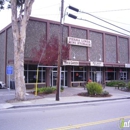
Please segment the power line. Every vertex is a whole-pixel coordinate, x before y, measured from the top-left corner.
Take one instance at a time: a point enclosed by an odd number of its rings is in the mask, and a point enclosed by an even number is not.
[[[108,20],[114,22],[121,24],[128,25],[130,25],[130,24],[117,21],[105,18],[101,17],[100,18]]]
[[[130,8],[126,8],[128,9],[122,9],[112,10],[108,10],[100,11],[88,12],[91,13],[102,13],[111,12],[124,11],[130,10]]]
[[[117,21],[110,19],[102,17],[98,17],[100,18],[108,20],[114,22],[121,24],[128,25],[130,25],[130,24]],[[50,15],[60,15],[58,14],[45,14],[41,13],[43,14],[32,14],[35,15],[43,15],[41,16],[45,15],[43,16]],[[75,12],[74,14],[76,14]]]
[[[30,14],[33,15],[40,15],[44,16],[43,15],[45,16],[48,15],[46,16],[51,15],[60,15],[58,14]]]
[[[118,26],[111,23],[98,17],[87,12],[82,11],[72,6],[68,6],[68,8],[76,12],[78,12],[86,14],[91,16],[95,18],[104,22],[113,26],[122,30],[130,33],[130,31],[127,30]],[[75,19],[78,17],[72,14],[69,14],[69,17],[71,17]],[[96,24],[95,22],[94,24]],[[113,30],[112,28],[111,30]],[[90,22],[90,21],[89,20],[89,22]],[[107,28],[107,27],[106,26],[106,28]],[[110,30],[110,29],[109,28],[109,30]],[[118,32],[118,31],[117,30],[117,32]]]
[[[86,21],[99,26],[107,29],[118,33],[122,34],[126,36],[130,36],[126,34],[115,30],[104,26],[91,21],[86,19],[79,18],[76,16],[72,14],[68,14],[68,16],[74,19],[76,19]]]
[[[124,35],[130,37],[130,36],[126,34],[115,30],[104,26],[91,21],[90,21],[86,19],[78,18],[76,19],[86,21],[99,26],[107,29],[113,31]]]
[[[48,5],[50,6],[45,6],[40,8],[34,9],[32,10],[40,10],[46,8],[55,7],[53,6],[57,6],[61,3],[56,3],[58,4]]]
[[[82,11],[79,12],[87,14],[91,16],[104,22],[118,28],[122,30],[130,33],[130,31],[120,27],[107,21],[100,18],[96,16],[86,12]]]

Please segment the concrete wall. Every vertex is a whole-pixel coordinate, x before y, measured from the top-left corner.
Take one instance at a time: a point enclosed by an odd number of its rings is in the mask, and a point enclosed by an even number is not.
[[[30,20],[27,26],[26,38],[25,51],[25,58],[31,58],[32,54],[33,56],[32,52],[32,48],[33,48],[39,44],[40,43],[40,39],[45,35],[46,37],[46,34],[47,26],[45,22],[42,22]]]
[[[98,61],[98,63],[100,58],[103,59],[102,57],[103,51],[103,34],[98,32],[90,31],[90,35],[89,33],[90,37],[89,39],[92,41],[92,48],[91,46],[89,50],[91,51],[89,51],[90,55],[90,61]]]
[[[5,83],[5,56],[6,42],[6,32],[5,31],[1,33],[0,34],[0,81],[4,81]]]
[[[127,38],[123,38],[119,37],[119,59],[120,63],[128,63],[129,61],[129,51],[128,53],[129,49],[129,40]]]
[[[105,35],[105,51],[106,49],[105,53],[106,57],[105,58],[107,63],[116,63],[117,61],[117,52],[116,45],[117,41],[116,36],[110,35],[106,34],[108,35]]]
[[[76,59],[75,60],[84,61],[88,60],[87,59],[87,51],[86,47],[78,46],[73,46],[72,44],[71,49],[72,51],[70,57],[71,55],[70,59],[73,59],[74,61],[73,57],[73,53],[75,53],[75,57]],[[71,27],[71,31],[70,36],[73,37],[84,39],[87,39],[87,31],[86,30],[74,27]]]

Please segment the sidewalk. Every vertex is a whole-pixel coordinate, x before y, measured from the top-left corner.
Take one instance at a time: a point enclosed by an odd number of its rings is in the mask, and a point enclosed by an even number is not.
[[[7,103],[6,101],[15,97],[15,91],[13,90],[8,90],[6,89],[2,91],[0,89],[0,100],[1,98],[0,105],[0,111],[1,109],[16,108],[24,107],[41,106],[52,106],[56,105],[73,104],[81,103],[94,102],[104,101],[115,100],[126,99],[130,99],[130,92],[126,92],[110,87],[106,87],[104,90],[108,91],[112,96],[110,97],[88,97],[78,96],[77,94],[81,92],[85,92],[87,91],[83,89],[85,88],[75,87],[73,87],[69,88],[65,88],[63,92],[60,92],[60,100],[58,101],[56,101],[56,94],[50,94],[43,97],[33,95],[28,93],[31,90],[27,90],[27,100],[28,99],[30,100],[18,102],[13,102]]]

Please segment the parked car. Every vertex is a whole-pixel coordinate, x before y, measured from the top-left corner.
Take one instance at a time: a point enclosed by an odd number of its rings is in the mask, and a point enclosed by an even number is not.
[[[5,82],[4,84],[1,80],[0,82],[0,89],[5,88]]]

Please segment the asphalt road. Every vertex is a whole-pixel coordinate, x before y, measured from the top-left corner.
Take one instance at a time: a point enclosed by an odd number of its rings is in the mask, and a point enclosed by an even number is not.
[[[83,130],[117,130],[121,129],[120,127],[121,123],[120,123],[122,118],[124,118],[124,121],[127,122],[130,120],[130,100],[126,99],[128,100],[112,101],[102,102],[81,104],[57,106],[49,107],[41,107],[25,108],[15,109],[1,110],[0,113],[0,130],[78,130],[76,129]],[[126,128],[122,128],[127,130],[130,129],[130,127]]]

